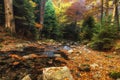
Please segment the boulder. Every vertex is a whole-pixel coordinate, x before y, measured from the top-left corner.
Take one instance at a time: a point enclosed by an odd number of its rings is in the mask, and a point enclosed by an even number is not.
[[[93,69],[100,67],[99,66],[99,65],[95,63],[94,63],[89,66]]]
[[[69,53],[65,50],[58,50],[53,53],[58,54],[62,55],[60,56],[67,60],[69,60],[69,56],[68,58]]]
[[[31,76],[29,74],[25,76],[22,80],[33,80],[29,77]]]
[[[70,71],[68,67],[64,66],[65,67],[56,67],[44,68],[43,71],[43,80],[74,80],[72,75],[71,75]]]

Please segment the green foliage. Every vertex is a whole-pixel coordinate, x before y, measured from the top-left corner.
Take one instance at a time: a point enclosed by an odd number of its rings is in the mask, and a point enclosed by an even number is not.
[[[64,39],[68,39],[71,40],[76,41],[80,40],[80,27],[75,25],[74,23],[70,23],[72,24],[68,24],[64,27],[63,32],[63,37]]]
[[[44,19],[44,23],[43,34],[46,36],[44,37],[56,39],[61,37],[62,35],[60,31],[61,28],[57,22],[56,16],[54,8],[52,1],[53,0],[49,0],[46,2],[45,9]]]
[[[93,17],[89,16],[84,20],[84,21],[82,25],[82,29],[81,36],[82,40],[86,40],[85,41],[87,40],[90,41],[92,39],[95,26],[95,21]]]
[[[94,48],[92,49],[101,50],[109,50],[113,47],[115,43],[115,38],[116,40],[118,36],[117,31],[117,30],[116,26],[112,25],[111,25],[108,23],[104,22],[101,26],[99,23],[96,27],[95,29],[94,27],[95,32],[91,42],[90,47]]]
[[[37,31],[35,27],[34,28],[35,18],[34,13],[34,9],[30,3],[29,4],[29,0],[13,0],[14,2],[14,13],[15,17],[16,29],[17,33],[22,35],[23,36],[29,37],[27,36],[35,37],[35,35],[37,32],[35,31]]]
[[[35,19],[36,17],[35,21],[39,23],[40,21],[40,1],[42,0],[31,0],[36,3],[35,10],[35,14],[34,12],[35,15]]]
[[[110,72],[109,75],[111,78],[116,79],[120,78],[120,72]]]

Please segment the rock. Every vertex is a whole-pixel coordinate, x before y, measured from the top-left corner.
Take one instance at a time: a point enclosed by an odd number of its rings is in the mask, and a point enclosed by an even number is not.
[[[114,51],[113,54],[116,54],[118,52]]]
[[[77,51],[76,53],[78,54],[82,54],[82,51]]]
[[[61,55],[59,54],[54,54],[54,57],[61,57]]]
[[[48,57],[54,57],[54,51],[44,51],[46,52],[42,53]]]
[[[31,76],[29,74],[25,76],[22,80],[33,80],[29,77]]]
[[[98,67],[99,67],[99,65],[95,63],[91,64],[90,67],[94,69]]]
[[[63,44],[59,43],[58,42],[58,46],[61,46]]]
[[[23,52],[24,51],[23,48],[17,48],[14,50]]]
[[[43,71],[43,80],[74,80],[72,75],[71,74],[69,69],[67,68],[69,67],[64,66],[66,67],[56,67],[44,68]]]
[[[64,45],[63,50],[65,50],[69,53],[72,53],[73,51],[73,49],[69,48],[71,47],[65,46]]]
[[[35,54],[30,54],[28,55],[23,56],[23,59],[30,59],[37,58],[39,56]]]
[[[76,48],[76,46],[74,45],[69,46],[72,48]]]
[[[67,46],[64,46],[63,49],[69,51],[67,50],[71,50],[71,48]]]
[[[90,61],[90,59],[89,58],[85,58],[85,61]]]
[[[73,50],[71,49],[67,51],[69,52],[67,53],[73,53]]]
[[[40,45],[42,45],[42,42],[40,41],[36,42]]]
[[[74,45],[77,45],[79,43],[75,42],[74,41]]]
[[[64,57],[63,58],[68,60],[69,59],[68,54],[69,53],[65,50],[59,50],[54,52],[56,53],[54,54],[60,54],[62,56],[60,57]]]
[[[95,80],[99,80],[102,76],[100,73],[96,73],[98,74],[93,75],[93,77]]]
[[[77,68],[81,71],[89,72],[91,69],[89,64],[82,64]]]
[[[17,46],[15,47],[19,48],[23,47],[23,44],[20,43],[15,45]]]

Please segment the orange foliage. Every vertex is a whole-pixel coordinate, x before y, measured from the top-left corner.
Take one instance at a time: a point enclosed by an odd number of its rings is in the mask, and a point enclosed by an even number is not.
[[[80,20],[83,16],[85,9],[85,5],[82,3],[78,1],[78,2],[73,3],[67,10],[66,13],[67,17],[68,15],[69,20],[76,21]]]
[[[13,62],[13,64],[14,66],[19,64],[21,62]]]
[[[14,59],[17,59],[22,60],[22,57],[18,55],[14,54],[10,54],[9,56]]]
[[[38,23],[35,23],[35,27],[41,30],[43,27],[43,25]]]

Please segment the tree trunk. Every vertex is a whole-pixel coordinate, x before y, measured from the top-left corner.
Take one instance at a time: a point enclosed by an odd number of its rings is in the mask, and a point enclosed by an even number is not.
[[[113,5],[113,15],[112,22],[116,24],[117,24],[118,30],[120,30],[119,27],[120,29],[119,24],[119,12],[118,8],[119,0],[114,0]]]
[[[109,13],[109,0],[106,0],[105,5],[106,10],[105,13],[106,17],[108,17]]]
[[[40,7],[39,6],[40,10],[40,21],[39,22],[42,27],[38,29],[40,34],[40,38],[42,38],[42,32],[41,34],[44,24],[44,18],[45,6],[46,0],[40,0],[40,5],[39,3]]]
[[[101,23],[102,25],[103,17],[103,13],[104,9],[103,4],[104,4],[104,0],[101,0]]]
[[[15,33],[15,25],[13,13],[13,1],[11,0],[4,0],[5,12],[5,29],[6,27],[9,31],[10,30],[11,33]]]
[[[41,0],[40,5],[40,24],[43,25],[44,21],[44,13],[46,0]]]

